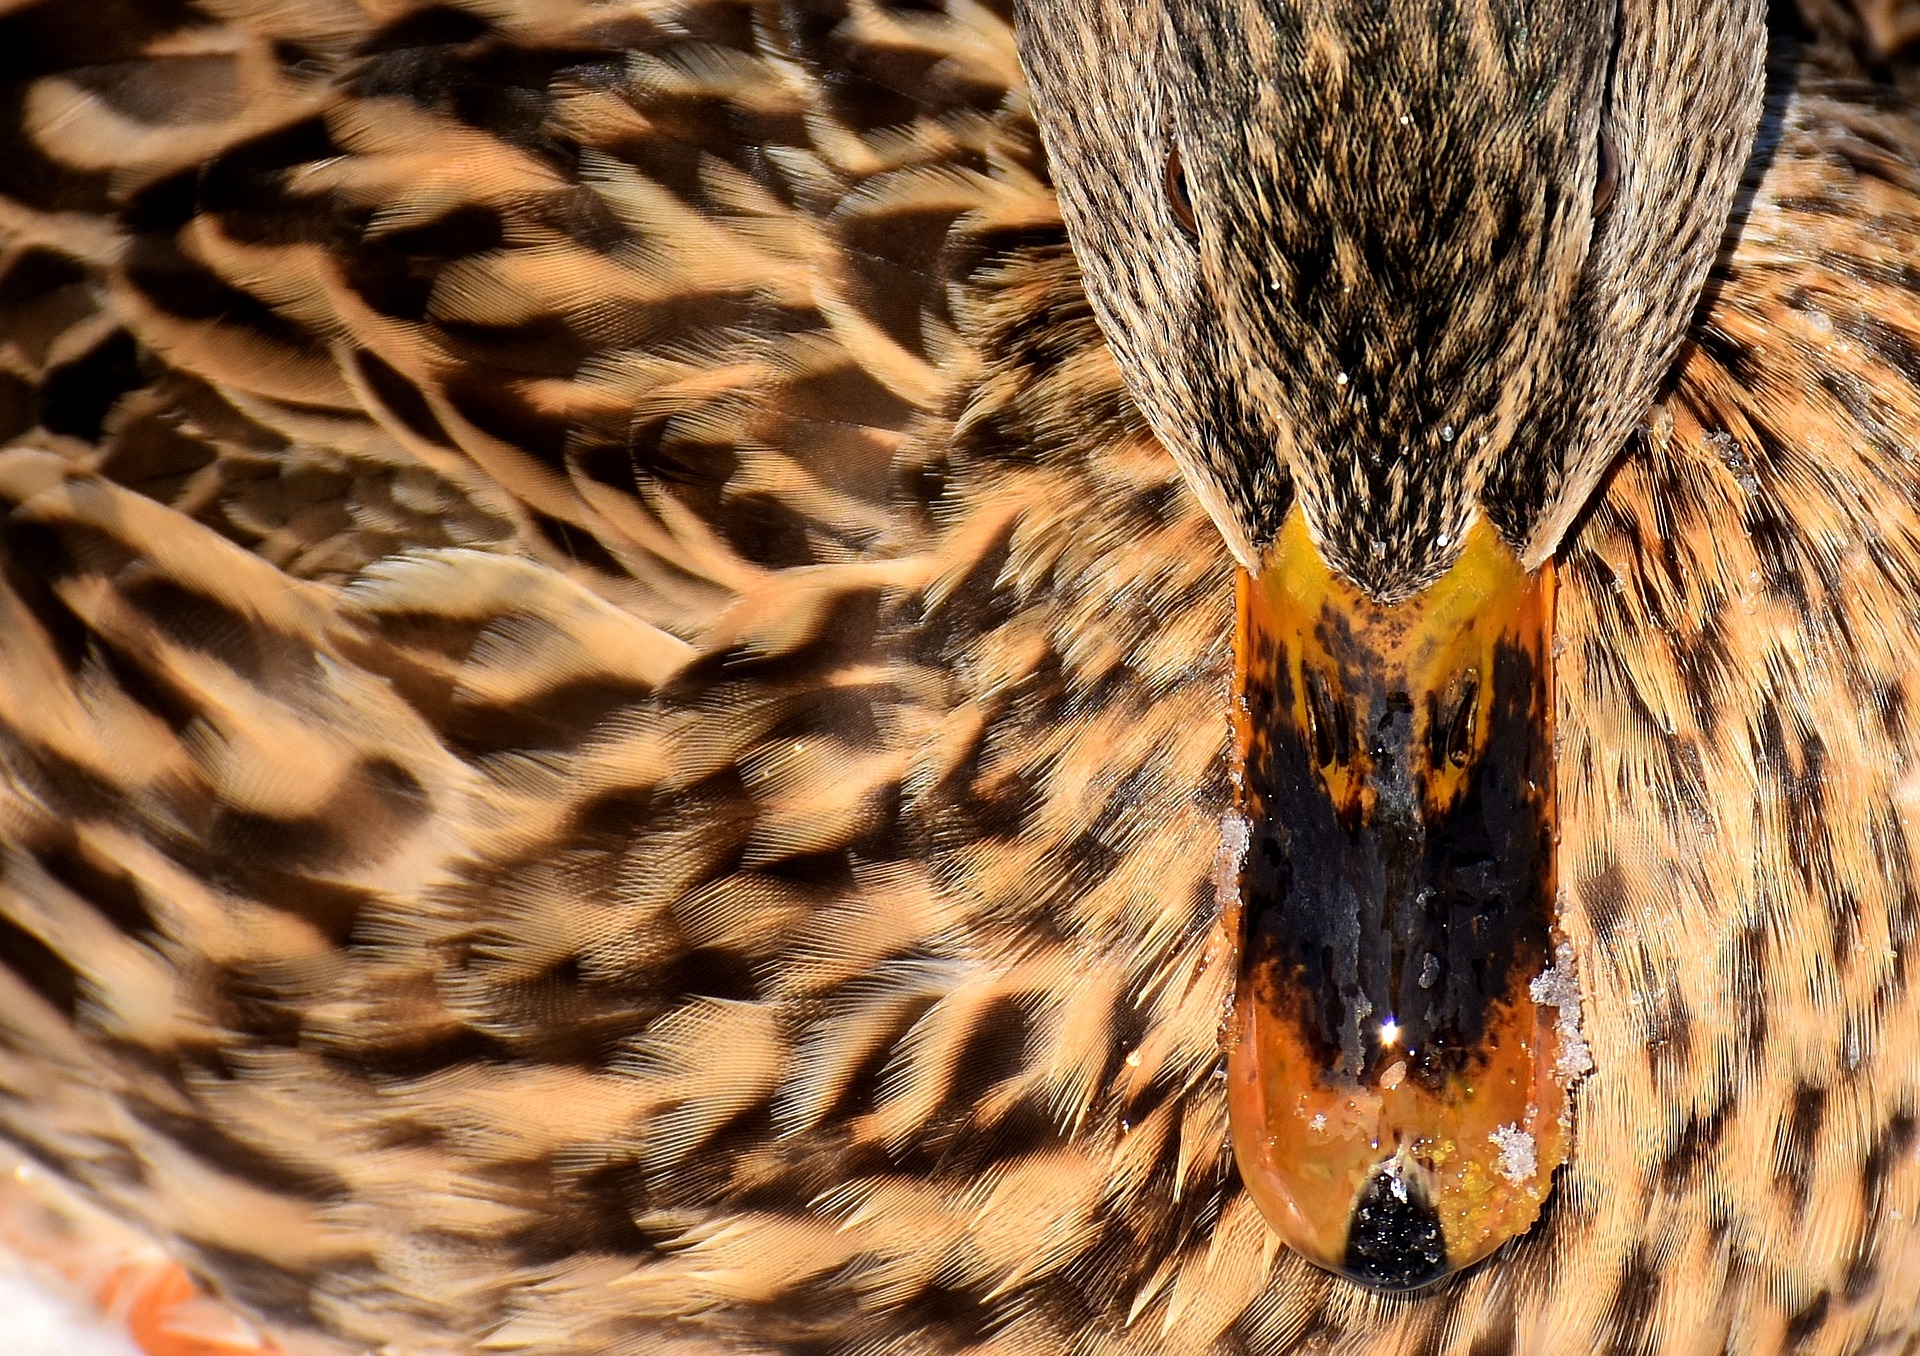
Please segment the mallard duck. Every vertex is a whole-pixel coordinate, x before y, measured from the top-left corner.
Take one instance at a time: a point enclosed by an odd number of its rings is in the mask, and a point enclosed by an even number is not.
[[[1469,6],[1489,63],[1534,81],[1503,104],[1416,57],[1441,6],[1389,6],[1377,32],[1325,5],[1033,3],[1020,18],[969,2],[662,0],[435,5],[41,0],[6,9],[0,277],[0,1133],[52,1181],[139,1229],[287,1352],[1856,1352],[1901,1349],[1920,1328],[1920,1168],[1910,683],[1920,645],[1920,309],[1912,298],[1920,129],[1899,87],[1910,16],[1884,2],[1767,17],[1757,3]],[[1425,598],[1468,552],[1526,591],[1552,561],[1551,726],[1550,914],[1527,935],[1578,971],[1578,1017],[1540,1050],[1589,1052],[1560,1148],[1541,1143],[1476,1259],[1411,1235],[1313,1257],[1315,1228],[1353,1236],[1348,1206],[1449,1191],[1443,1165],[1402,1157],[1288,1231],[1291,1159],[1267,1183],[1234,1074],[1262,1075],[1256,847],[1271,832],[1258,738],[1292,720],[1245,640],[1309,641],[1269,569],[1363,609]],[[1502,318],[1494,347],[1368,344],[1343,366],[1327,278],[1376,316],[1452,269],[1436,333]],[[1405,216],[1443,177],[1520,206],[1501,268]],[[1296,246],[1249,264],[1316,211],[1377,244],[1309,278]],[[1398,1039],[1348,1004],[1336,1026],[1374,1089]],[[1335,78],[1357,36],[1397,73],[1372,87]],[[1308,741],[1339,727],[1325,692],[1290,705]],[[1310,98],[1280,83],[1305,59],[1325,78]],[[1285,114],[1318,136],[1260,143]],[[1586,264],[1643,243],[1627,274]]]

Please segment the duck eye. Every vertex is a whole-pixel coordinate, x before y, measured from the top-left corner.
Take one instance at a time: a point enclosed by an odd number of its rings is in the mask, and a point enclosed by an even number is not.
[[[1593,202],[1593,214],[1596,218],[1605,213],[1612,202],[1618,181],[1618,156],[1611,138],[1603,131],[1599,143],[1599,166]]]
[[[1165,173],[1165,187],[1169,205],[1176,223],[1189,238],[1198,240],[1198,224],[1188,189],[1182,161],[1178,147],[1169,150]]]

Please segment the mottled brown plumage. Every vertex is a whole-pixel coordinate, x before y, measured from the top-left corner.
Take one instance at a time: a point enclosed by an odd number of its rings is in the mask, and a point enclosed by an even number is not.
[[[1217,1031],[1232,973],[1216,931],[1232,556],[1125,392],[1066,242],[1006,15],[983,6],[721,0],[454,5],[42,0],[0,13],[0,415],[0,1134],[156,1237],[297,1351],[494,1352],[1863,1352],[1911,1345],[1920,1273],[1912,675],[1920,670],[1920,313],[1910,261],[1920,224],[1920,130],[1900,89],[1904,10],[1864,3],[1832,41],[1778,35],[1759,154],[1671,388],[1563,544],[1558,645],[1563,922],[1577,943],[1596,1070],[1580,1092],[1575,1153],[1540,1227],[1455,1283],[1413,1299],[1374,1296],[1279,1251],[1237,1183],[1226,1146]]]

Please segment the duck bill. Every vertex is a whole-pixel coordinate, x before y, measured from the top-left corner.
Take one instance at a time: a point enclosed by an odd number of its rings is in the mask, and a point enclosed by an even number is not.
[[[1567,1086],[1583,1055],[1565,964],[1556,972],[1551,670],[1552,566],[1529,573],[1490,527],[1476,522],[1450,572],[1406,602],[1381,605],[1326,569],[1296,507],[1261,572],[1239,576],[1235,713],[1238,798],[1250,834],[1238,877],[1240,961],[1228,1056],[1231,1132],[1242,1177],[1272,1228],[1304,1257],[1380,1290],[1417,1289],[1477,1260],[1534,1223],[1569,1144]]]

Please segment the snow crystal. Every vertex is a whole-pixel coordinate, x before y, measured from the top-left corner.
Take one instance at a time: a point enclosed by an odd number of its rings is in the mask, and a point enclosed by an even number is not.
[[[1224,905],[1238,895],[1239,882],[1251,836],[1250,822],[1237,812],[1229,812],[1221,819],[1221,844],[1215,864],[1215,885],[1218,898]]]
[[[1438,956],[1431,952],[1427,952],[1424,957],[1421,970],[1418,977],[1418,986],[1423,990],[1431,989],[1439,977],[1441,966]]]
[[[1517,1185],[1529,1180],[1536,1174],[1538,1165],[1535,1143],[1532,1135],[1514,1122],[1498,1127],[1488,1138],[1500,1152],[1496,1168],[1504,1178]]]
[[[1570,1089],[1594,1067],[1592,1056],[1581,1030],[1581,1007],[1579,987],[1571,944],[1563,941],[1557,946],[1553,963],[1530,983],[1530,995],[1536,1004],[1557,1009],[1556,1027],[1562,1043],[1562,1050],[1555,1067],[1555,1074],[1562,1085]]]

